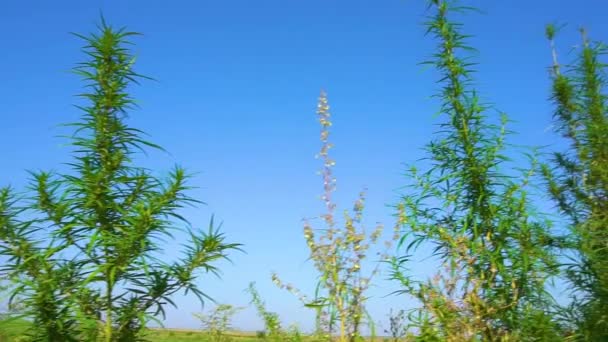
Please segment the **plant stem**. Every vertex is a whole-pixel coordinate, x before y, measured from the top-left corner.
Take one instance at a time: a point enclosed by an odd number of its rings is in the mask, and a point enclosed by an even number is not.
[[[110,279],[110,272],[109,270],[106,276],[107,278],[107,287],[106,300],[107,306],[106,310],[105,333],[105,342],[111,342],[113,333],[112,328],[112,295],[113,285]]]

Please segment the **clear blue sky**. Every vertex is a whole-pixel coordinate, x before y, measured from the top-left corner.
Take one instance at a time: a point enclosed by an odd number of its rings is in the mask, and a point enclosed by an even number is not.
[[[209,205],[185,213],[195,225],[206,226],[211,214],[224,221],[224,229],[230,240],[244,243],[247,254],[234,254],[234,265],[225,264],[223,278],[201,277],[201,287],[220,302],[246,306],[250,298],[242,290],[255,280],[270,309],[278,312],[286,323],[300,321],[309,329],[312,316],[291,295],[273,286],[269,272],[276,271],[285,279],[310,291],[315,281],[303,239],[301,219],[321,212],[321,182],[316,173],[321,164],[313,158],[319,146],[315,107],[320,87],[328,91],[334,119],[333,139],[336,149],[339,206],[348,208],[362,186],[369,189],[367,218],[371,223],[378,221],[393,226],[389,205],[397,201],[396,189],[405,183],[403,163],[414,163],[421,155],[420,148],[429,140],[437,107],[429,97],[435,90],[435,74],[416,65],[432,53],[433,42],[423,37],[424,0],[332,0],[282,1],[278,0],[150,1],[90,0],[86,1],[4,0],[0,6],[1,78],[0,183],[24,187],[28,169],[62,169],[61,163],[69,161],[69,150],[57,136],[63,132],[57,125],[77,119],[74,94],[81,92],[81,82],[67,70],[83,59],[80,49],[82,42],[67,33],[93,31],[101,10],[109,23],[144,33],[136,42],[137,70],[158,80],[144,83],[134,91],[142,109],[132,113],[131,124],[148,132],[152,140],[170,151],[170,155],[154,152],[141,162],[162,172],[177,163],[197,173],[192,183],[200,188],[191,194]],[[536,0],[486,1],[477,0],[464,2],[479,7],[484,13],[466,16],[466,31],[476,36],[470,42],[480,50],[478,82],[484,97],[509,114],[519,135],[512,142],[533,145],[551,145],[560,141],[549,130],[550,114],[547,73],[551,55],[544,37],[544,24],[555,20],[570,24],[557,39],[563,55],[578,41],[576,27],[585,24],[593,38],[608,40],[608,28],[605,24],[608,2],[601,0]],[[410,307],[412,303],[408,298],[386,297],[396,286],[380,281],[369,304],[372,313],[381,320],[391,308]],[[201,310],[194,298],[177,298],[180,310],[169,310],[168,327],[197,327],[191,313]],[[250,309],[237,316],[236,327],[253,330],[261,328],[261,322]],[[177,254],[171,245],[167,257]],[[424,271],[425,263],[414,266]]]

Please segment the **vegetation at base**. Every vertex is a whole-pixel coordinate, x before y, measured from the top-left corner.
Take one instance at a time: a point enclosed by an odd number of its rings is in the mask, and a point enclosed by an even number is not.
[[[161,342],[182,342],[197,341],[212,342],[217,341],[207,331],[199,330],[161,329],[147,329],[143,333],[149,340]],[[24,337],[26,330],[31,328],[31,323],[21,320],[8,322],[0,322],[0,342],[22,342],[31,341]],[[225,341],[244,342],[258,342],[261,340],[255,337],[255,334],[247,333],[243,333],[235,331],[230,331],[225,334],[230,339]]]
[[[240,307],[235,307],[228,304],[218,304],[209,313],[205,314],[197,313],[193,315],[200,320],[202,325],[202,329],[207,333],[209,340],[216,342],[226,342],[231,340],[229,333],[232,329],[232,319],[235,314],[244,309]]]

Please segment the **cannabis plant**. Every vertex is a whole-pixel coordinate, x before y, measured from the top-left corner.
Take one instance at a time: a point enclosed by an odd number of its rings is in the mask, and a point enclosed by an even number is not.
[[[556,28],[552,24],[545,30],[552,47],[553,65],[551,69],[552,89],[552,97],[555,109],[554,115],[556,130],[569,142],[569,148],[564,152],[555,153],[551,165],[544,165],[543,172],[548,182],[548,189],[559,210],[568,218],[570,227],[569,256],[574,252],[572,262],[567,265],[566,274],[572,285],[573,299],[569,317],[580,340],[589,341],[601,341],[608,340],[608,138],[608,103],[606,95],[606,65],[604,59],[608,50],[603,43],[589,41],[584,30],[580,30],[582,37],[575,61],[569,65],[562,65],[558,63],[554,42]]]
[[[437,95],[444,120],[427,149],[428,170],[422,171],[412,168],[410,189],[399,204],[399,221],[405,230],[400,246],[405,249],[405,256],[394,260],[394,276],[403,284],[403,290],[417,298],[423,307],[409,316],[420,341],[475,341],[556,340],[559,335],[547,312],[552,300],[545,291],[545,283],[554,271],[554,258],[548,246],[550,224],[535,214],[530,193],[536,163],[534,155],[530,155],[531,167],[522,170],[508,168],[505,142],[507,117],[481,101],[472,79],[473,65],[467,53],[472,49],[465,44],[467,36],[461,33],[461,25],[452,21],[450,14],[467,9],[447,0],[430,0],[429,5],[430,15],[426,31],[438,41],[434,57],[426,63],[435,67],[438,72],[441,89]],[[416,281],[405,270],[409,255],[421,245],[430,247],[442,266],[433,280]],[[500,121],[491,117],[499,115]]]
[[[16,284],[13,296],[22,300],[26,316],[33,320],[31,335],[37,341],[90,341],[101,338],[105,341],[134,341],[142,339],[144,328],[149,321],[164,313],[167,304],[175,305],[170,297],[179,291],[192,292],[202,300],[207,296],[197,285],[197,271],[218,273],[216,262],[227,257],[227,253],[240,245],[225,242],[224,235],[211,223],[207,232],[188,228],[190,241],[180,259],[172,262],[162,260],[161,239],[168,238],[179,225],[189,226],[179,212],[182,207],[198,203],[186,195],[188,177],[182,168],[176,166],[166,178],[156,178],[147,169],[135,165],[133,160],[137,153],[147,147],[159,148],[143,139],[141,131],[127,125],[128,112],[136,104],[127,90],[142,77],[133,70],[135,60],[130,51],[130,38],[137,34],[123,29],[114,29],[102,20],[98,33],[87,36],[76,35],[85,41],[84,54],[89,58],[74,69],[84,79],[86,92],[79,95],[86,103],[77,107],[82,111],[81,120],[68,126],[74,129],[71,141],[74,148],[69,173],[33,172],[28,196],[18,196],[10,188],[0,189],[0,253],[9,259],[2,267]]]
[[[304,235],[310,251],[310,257],[319,275],[317,289],[312,299],[304,295],[293,285],[283,283],[276,274],[272,275],[274,282],[279,286],[293,292],[306,306],[316,309],[316,334],[328,338],[336,332],[340,341],[353,341],[360,337],[361,326],[366,322],[373,329],[373,322],[366,319],[365,303],[367,299],[366,294],[372,279],[378,272],[378,263],[366,274],[363,270],[371,246],[377,244],[384,228],[379,224],[369,235],[364,229],[362,221],[365,204],[365,193],[361,193],[355,202],[352,213],[344,210],[342,226],[338,223],[335,216],[336,206],[332,199],[336,184],[332,169],[335,163],[328,154],[333,145],[329,142],[330,127],[332,123],[326,94],[322,92],[319,98],[317,113],[321,127],[320,139],[322,144],[318,157],[323,161],[322,175],[324,192],[322,197],[326,210],[322,217],[324,225],[322,229],[315,228],[309,220],[305,220]]]

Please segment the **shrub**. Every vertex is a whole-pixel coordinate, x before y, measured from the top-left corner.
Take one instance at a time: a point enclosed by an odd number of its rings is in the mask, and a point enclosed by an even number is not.
[[[237,313],[243,309],[243,308],[233,306],[228,304],[219,304],[207,314],[194,314],[194,316],[200,320],[204,329],[208,334],[212,341],[220,342],[225,341],[230,341],[233,339],[226,335],[232,329],[231,320]]]
[[[283,341],[285,334],[281,326],[280,318],[277,313],[272,312],[268,311],[265,304],[255,286],[255,283],[251,282],[247,290],[252,298],[251,302],[257,310],[258,314],[263,320],[265,328],[263,332],[263,339],[269,341]],[[258,337],[262,336],[259,333]]]
[[[383,226],[379,224],[369,234],[365,230],[362,221],[365,204],[365,193],[361,192],[353,207],[352,213],[345,210],[343,214],[343,224],[340,226],[336,218],[336,205],[332,199],[336,182],[332,170],[335,164],[328,151],[334,146],[329,142],[330,128],[332,124],[326,92],[322,92],[319,98],[317,109],[321,131],[321,149],[318,155],[323,160],[323,168],[321,172],[324,192],[322,198],[327,211],[321,216],[324,227],[316,229],[307,219],[304,226],[304,236],[310,251],[310,257],[318,274],[317,290],[311,300],[291,284],[284,284],[277,275],[273,273],[273,281],[280,287],[286,289],[296,295],[306,306],[316,310],[316,330],[315,334],[318,338],[329,339],[336,332],[340,341],[354,341],[361,337],[360,332],[363,323],[367,323],[374,332],[374,321],[366,320],[367,314],[365,309],[366,293],[372,280],[379,270],[379,262],[366,274],[364,267],[370,248],[378,243],[383,231]],[[382,260],[386,255],[377,253]]]

